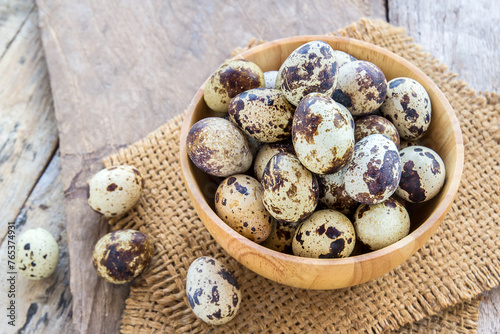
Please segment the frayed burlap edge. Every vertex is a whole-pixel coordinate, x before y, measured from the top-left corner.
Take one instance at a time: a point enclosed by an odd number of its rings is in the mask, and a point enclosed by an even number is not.
[[[315,330],[377,333],[394,329],[426,318],[423,323],[437,319],[446,324],[441,328],[448,329],[458,318],[473,330],[477,325],[477,300],[456,306],[461,313],[452,308],[436,317],[437,313],[464,300],[468,300],[500,283],[500,229],[498,225],[499,211],[498,116],[500,112],[498,95],[489,93],[477,94],[446,67],[408,37],[403,29],[394,27],[384,22],[363,19],[335,34],[364,40],[384,47],[411,61],[431,77],[446,95],[457,114],[464,134],[465,156],[464,175],[459,193],[446,220],[425,247],[400,267],[378,279],[359,286],[329,293],[305,291],[282,286],[266,280],[245,269],[228,256],[210,237],[192,210],[178,170],[178,144],[171,141],[178,137],[182,116],[177,117],[141,141],[104,160],[106,166],[128,163],[137,166],[146,177],[146,189],[140,204],[132,213],[114,224],[116,229],[133,227],[154,235],[157,242],[155,260],[150,269],[134,286],[127,301],[121,328],[126,333],[145,333],[153,331],[187,331],[262,332]],[[221,258],[234,270],[237,278],[249,281],[241,282],[247,305],[243,306],[238,317],[222,329],[208,326],[193,316],[185,300],[184,289],[185,274],[191,260],[200,255],[211,255]],[[313,299],[323,300],[322,308],[310,304]],[[406,329],[411,332],[416,330],[413,325]]]

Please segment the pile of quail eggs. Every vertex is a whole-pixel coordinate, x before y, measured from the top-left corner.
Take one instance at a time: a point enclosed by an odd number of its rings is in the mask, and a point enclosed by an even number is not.
[[[412,78],[398,77],[387,82],[385,75],[375,64],[354,58],[322,41],[313,41],[302,45],[292,52],[277,71],[264,72],[253,62],[241,59],[230,60],[217,69],[208,80],[204,92],[205,103],[212,110],[220,113],[220,117],[205,117],[193,125],[187,136],[187,151],[192,162],[204,172],[221,179],[215,195],[215,211],[224,222],[241,235],[270,249],[303,257],[320,258],[341,258],[383,248],[405,237],[410,230],[409,204],[425,202],[436,196],[444,185],[446,173],[444,163],[435,151],[419,144],[431,122],[431,101],[424,87]]]

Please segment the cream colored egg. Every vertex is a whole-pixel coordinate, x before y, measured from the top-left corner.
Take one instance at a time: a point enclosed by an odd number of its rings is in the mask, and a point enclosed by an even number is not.
[[[343,105],[350,111],[353,116],[362,116],[371,114],[379,108],[385,100],[387,92],[387,82],[384,74],[375,64],[365,61],[353,61],[345,64],[339,68],[338,81],[332,96],[333,99]]]
[[[383,202],[371,205],[365,204],[361,204],[356,211],[354,218],[354,226],[356,230],[357,239],[372,250],[377,250],[393,244],[408,235],[410,228],[410,218],[408,213],[404,206],[394,199],[390,198]]]
[[[315,176],[302,165],[295,155],[288,153],[278,153],[272,157],[265,169],[261,183],[263,187],[263,194],[262,196],[264,205],[270,214],[276,219],[290,223],[295,223],[301,221],[312,214],[318,203],[318,186]]]
[[[136,230],[126,229],[109,233],[102,237],[96,244],[94,248],[92,259],[93,266],[99,276],[100,276],[108,282],[115,284],[122,284],[130,282],[144,272],[148,267],[154,255],[154,244],[152,239],[148,236]]]
[[[344,167],[350,160],[352,156],[354,147],[354,122],[352,117],[347,109],[327,96],[319,93],[311,93],[304,98],[297,107],[293,120],[292,131],[292,140],[297,157],[304,166],[311,171],[317,174],[324,174],[333,173]]]
[[[289,254],[293,254],[292,249],[292,241],[298,224],[292,224],[280,221],[273,219],[272,229],[269,236],[261,245],[267,248],[283,253]]]
[[[275,89],[261,88],[257,88],[243,92],[232,99],[228,111],[231,119],[243,132],[259,141],[267,143],[280,141],[288,138],[291,134],[293,116],[295,108],[291,105],[280,91]]]
[[[339,258],[348,257],[354,249],[356,238],[355,230],[350,220],[343,214],[337,211],[328,209],[318,211],[314,213],[308,218],[301,223],[296,232],[292,242],[293,254],[299,256],[313,258]]]
[[[92,209],[102,214],[108,218],[117,217],[123,215],[135,206],[141,197],[144,185],[144,180],[138,170],[134,167],[125,165],[115,166],[104,169],[95,174],[90,180],[88,184],[88,203]]]
[[[39,280],[49,277],[56,270],[59,259],[59,247],[54,237],[46,230],[42,228],[34,228],[24,232],[18,237],[16,245],[16,264],[19,274],[31,280]]]
[[[386,136],[394,142],[399,149],[400,143],[400,139],[399,134],[395,126],[389,121],[385,118],[380,116],[374,115],[369,115],[356,120],[355,125],[355,129],[354,133],[356,142],[369,135],[374,134],[382,134]]]
[[[400,156],[402,167],[402,172],[400,184],[395,194],[408,201],[414,203],[418,203],[428,201],[437,195],[444,185],[446,178],[446,170],[444,162],[438,154],[429,148],[422,146],[410,146],[400,151]]]
[[[254,174],[257,180],[261,181],[266,166],[273,156],[281,152],[285,152],[295,154],[292,142],[290,141],[281,142],[266,144],[263,145],[258,152],[255,158],[254,165]]]
[[[426,133],[431,121],[431,103],[429,95],[423,86],[415,80],[409,78],[399,77],[388,82],[387,97],[384,103],[381,107],[381,114],[393,123],[399,132],[401,138],[409,140],[415,140],[420,138]]]
[[[334,50],[333,53],[337,63],[337,67],[339,68],[345,64],[351,62],[356,61],[358,60],[354,57],[345,52],[337,50]]]
[[[218,216],[228,225],[240,234],[253,241],[259,243],[265,240],[270,234],[272,227],[272,217],[265,208],[262,201],[262,191],[260,182],[252,177],[246,175],[238,174],[229,177],[222,181],[217,190],[215,196],[215,209]]]
[[[350,162],[346,167],[344,176],[345,188],[350,197],[361,203],[373,204],[382,202],[390,197],[396,190],[400,180],[401,174],[401,166],[398,149],[394,143],[387,137],[381,134],[373,134],[362,139],[355,145],[353,157]]]
[[[303,97],[313,92],[318,92],[330,96],[333,91],[337,81],[337,63],[330,45],[322,41],[312,41],[299,47],[290,54],[280,67],[277,82],[278,86],[291,104],[297,106]]]
[[[209,117],[201,120],[194,124],[189,131],[187,138],[187,153],[193,163],[203,171],[214,176],[225,177],[247,171],[251,166],[253,158],[248,142],[243,134],[234,123],[225,119],[217,117]]]
[[[264,87],[265,83],[264,74],[260,67],[251,61],[242,59],[235,59],[221,65],[211,76],[207,82],[204,92],[204,99],[208,107],[213,110],[219,112],[227,112],[231,99],[242,92],[253,88]]]
[[[332,174],[320,175],[316,175],[319,191],[319,201],[328,207],[328,208],[336,210],[344,214],[349,215],[353,214],[359,204],[359,203],[350,197],[345,189],[344,179],[345,167],[339,171]]]
[[[212,257],[206,256],[198,258],[192,262],[188,270],[186,280],[186,293],[189,306],[196,316],[205,322],[212,325],[222,325],[232,320],[236,315],[239,309],[241,302],[241,293],[240,288],[233,274],[218,260]]]
[[[276,86],[276,80],[278,72],[279,71],[266,71],[268,72],[264,72],[265,84],[265,88],[278,89],[280,88]]]

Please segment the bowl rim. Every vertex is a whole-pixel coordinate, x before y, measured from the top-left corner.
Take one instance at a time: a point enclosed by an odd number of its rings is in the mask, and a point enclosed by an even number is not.
[[[430,237],[436,230],[444,219],[450,208],[457,193],[463,171],[464,155],[463,137],[457,117],[448,100],[436,84],[420,69],[404,58],[380,46],[352,38],[329,35],[300,35],[273,40],[254,47],[235,56],[230,59],[245,59],[261,52],[266,49],[275,47],[282,44],[305,43],[316,40],[321,40],[327,42],[342,42],[366,49],[374,49],[374,51],[390,58],[396,58],[425,81],[426,84],[432,87],[439,100],[443,102],[443,107],[451,122],[456,142],[456,148],[457,152],[455,164],[455,171],[447,194],[443,197],[443,201],[437,206],[429,217],[417,228],[402,239],[384,248],[367,253],[344,258],[326,259],[307,258],[278,252],[267,248],[244,237],[235,231],[221,220],[207,202],[198,186],[194,181],[195,177],[191,172],[189,166],[190,162],[186,148],[186,142],[187,134],[191,125],[191,119],[198,103],[203,96],[205,86],[209,79],[209,77],[198,90],[191,101],[184,115],[180,139],[180,159],[182,174],[188,192],[193,202],[195,197],[203,200],[197,203],[200,207],[218,227],[222,229],[237,241],[259,253],[264,252],[279,260],[293,263],[310,265],[319,267],[324,266],[357,264],[410,248],[410,252],[404,256],[404,262],[427,242]],[[421,247],[408,247],[418,239],[424,240]],[[213,233],[207,228],[209,232],[220,245]],[[206,228],[206,222],[201,219]]]

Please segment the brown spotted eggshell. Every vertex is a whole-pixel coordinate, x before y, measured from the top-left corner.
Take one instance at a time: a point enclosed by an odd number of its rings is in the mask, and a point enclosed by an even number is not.
[[[400,156],[402,167],[402,172],[400,184],[395,194],[408,201],[414,203],[418,203],[428,201],[437,195],[443,186],[446,178],[446,171],[444,163],[440,156],[434,151],[429,148],[422,146],[410,146],[400,151]]]
[[[390,197],[396,190],[400,180],[401,174],[401,165],[398,150],[394,142],[385,136],[380,134],[373,134],[362,139],[355,145],[353,158],[347,166],[344,175],[345,188],[350,197],[361,203],[373,204],[382,202]]]
[[[90,180],[88,184],[88,203],[92,209],[102,214],[108,218],[121,216],[134,207],[141,197],[144,185],[143,179],[139,171],[135,167],[124,165],[119,166],[115,166],[104,169],[95,174]]]
[[[312,258],[339,258],[348,257],[354,249],[356,238],[355,230],[350,220],[343,214],[337,211],[328,209],[315,212],[308,218],[301,223],[296,232],[292,242],[292,247],[294,255]]]
[[[268,144],[264,144],[257,153],[254,163],[254,174],[257,180],[262,181],[262,176],[267,165],[270,159],[276,154],[281,152],[285,152],[295,154],[292,142],[290,141],[283,141],[281,142],[272,143]]]
[[[291,133],[293,114],[295,109],[287,100],[279,90],[266,88],[256,88],[241,93],[231,100],[228,111],[232,120],[243,132],[259,141],[267,143],[280,141],[289,137]]]
[[[374,115],[370,115],[361,118],[355,121],[355,129],[354,133],[356,142],[369,135],[374,134],[381,134],[385,135],[395,143],[398,148],[400,147],[400,139],[398,131],[394,125],[389,121],[385,118],[380,116]]]
[[[186,289],[187,299],[190,307],[196,316],[205,322],[212,325],[222,325],[232,320],[236,315],[239,309],[241,302],[241,293],[240,288],[233,274],[218,260],[212,257],[204,256],[196,259],[192,262],[188,270],[186,280]]]
[[[292,224],[280,221],[273,219],[272,229],[269,236],[261,245],[265,247],[279,252],[288,254],[292,254],[292,241],[298,224]]]
[[[332,96],[333,99],[343,105],[350,111],[353,116],[362,116],[374,113],[382,104],[386,98],[387,90],[387,82],[384,74],[375,64],[365,61],[353,61],[345,64],[339,68],[338,81]]]
[[[211,75],[205,87],[204,94],[204,99],[208,107],[213,110],[219,112],[227,112],[231,99],[240,93],[250,89],[265,86],[264,74],[258,65],[248,60],[240,59],[235,59],[223,64]]]
[[[229,177],[222,181],[217,190],[215,196],[215,209],[217,214],[223,221],[240,234],[253,241],[259,243],[265,240],[269,236],[272,226],[272,217],[265,208],[262,202],[262,194],[261,185],[259,181],[247,175],[238,174]]]
[[[148,236],[138,231],[129,229],[125,230],[120,230],[113,232],[107,234],[100,239],[95,246],[92,259],[94,268],[99,275],[108,282],[116,284],[121,284],[129,282],[143,273],[149,265],[154,255],[154,247],[153,240]]]
[[[381,203],[368,205],[369,204],[361,204],[356,211],[354,218],[354,226],[356,230],[356,234],[359,241],[365,245],[371,250],[377,250],[390,245],[398,241],[408,235],[410,228],[410,220],[408,212],[403,205],[393,198],[390,198]]]
[[[262,196],[264,205],[270,214],[277,219],[283,221],[290,223],[295,223],[301,221],[313,213],[318,203],[318,187],[316,179],[314,175],[302,165],[295,155],[288,153],[278,153],[272,157],[265,169],[261,183],[263,187],[263,194]]]
[[[203,171],[214,176],[225,177],[235,174],[247,171],[251,166],[253,157],[247,140],[244,135],[233,122],[219,117],[209,117],[196,122],[189,131],[187,138],[187,152],[189,157],[194,164]]]
[[[345,189],[344,179],[345,167],[339,171],[332,174],[320,175],[316,175],[319,189],[319,201],[329,208],[342,212],[344,214],[349,215],[353,214],[359,204],[359,203],[349,196]]]
[[[57,267],[59,259],[59,247],[54,237],[46,230],[42,228],[34,228],[24,232],[17,238],[16,247],[16,265],[19,273],[26,278],[33,280],[39,280],[51,276]]]
[[[277,80],[278,88],[282,90],[284,94],[291,104],[297,106],[302,98],[310,93],[315,92],[323,93],[327,95],[331,95],[336,84],[337,80],[337,65],[333,50],[330,45],[322,41],[312,41],[299,47],[290,54],[280,67]]]
[[[356,61],[358,60],[354,57],[345,52],[338,50],[334,50],[333,53],[337,63],[337,67],[339,68],[345,64],[351,62]]]
[[[409,140],[415,140],[420,138],[426,133],[431,121],[431,102],[428,93],[422,85],[413,79],[401,77],[391,80],[388,84],[387,97],[381,108],[381,114],[393,123],[399,132],[401,138]]]
[[[352,157],[354,146],[354,122],[352,117],[347,109],[333,100],[328,96],[318,93],[311,93],[304,98],[298,106],[294,116],[292,130],[292,139],[295,151],[298,158],[305,167],[316,174],[326,174],[336,172],[346,165]]]

